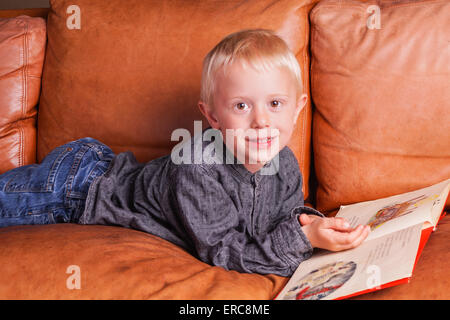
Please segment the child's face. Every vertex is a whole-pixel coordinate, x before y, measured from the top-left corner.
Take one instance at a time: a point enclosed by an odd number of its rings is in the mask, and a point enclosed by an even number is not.
[[[276,68],[263,72],[259,72],[251,67],[244,67],[241,63],[235,62],[227,68],[227,73],[219,72],[216,78],[214,97],[214,106],[208,106],[202,102],[198,102],[202,112],[207,118],[212,127],[221,131],[227,146],[249,171],[255,172],[274,157],[289,142],[299,113],[306,103],[308,96],[298,94],[295,78],[286,68]],[[229,145],[232,140],[234,145]]]

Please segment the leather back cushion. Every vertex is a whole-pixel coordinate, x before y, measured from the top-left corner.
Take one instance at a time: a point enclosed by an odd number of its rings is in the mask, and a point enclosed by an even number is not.
[[[79,0],[75,9],[70,0],[52,0],[48,19],[48,47],[43,78],[43,90],[40,102],[38,141],[38,162],[52,149],[68,141],[87,136],[93,137],[107,144],[117,153],[131,150],[139,161],[144,162],[169,153],[176,142],[170,141],[171,132],[178,128],[185,128],[193,132],[194,120],[202,120],[204,129],[208,124],[197,108],[199,95],[202,59],[225,35],[246,28],[265,28],[275,30],[288,44],[298,58],[304,77],[304,89],[309,97],[308,14],[314,0],[285,0],[274,2],[270,0],[237,1],[233,0],[217,1],[202,0],[198,1],[165,1]],[[309,178],[311,109],[309,103],[300,117],[290,145],[297,157],[306,182]]]
[[[0,271],[3,279],[14,279],[14,281],[2,281],[0,288],[0,298],[5,299],[272,299],[286,282],[286,278],[272,275],[244,274],[207,265],[171,243],[146,233],[124,228],[104,226],[84,226],[73,224],[55,224],[49,225],[0,228],[0,240],[2,244],[0,250]]]
[[[44,18],[31,18],[27,16],[21,16],[14,18],[0,19],[0,174],[19,166],[30,164],[36,162],[36,130],[37,104],[40,92],[42,69],[45,55],[46,33],[46,24]]]
[[[450,56],[448,30],[450,4],[447,0],[425,1],[379,2],[380,29],[376,28],[376,12],[368,7],[375,2],[343,1],[320,1],[311,12],[311,83],[312,97],[315,108],[313,119],[313,143],[315,167],[318,181],[317,208],[326,211],[336,209],[339,205],[380,198],[421,188],[450,178]]]

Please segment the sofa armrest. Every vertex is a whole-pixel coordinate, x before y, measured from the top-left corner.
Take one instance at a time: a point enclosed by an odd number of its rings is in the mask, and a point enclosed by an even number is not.
[[[0,174],[16,167],[36,163],[36,138],[37,106],[40,94],[42,72],[45,53],[46,37],[46,22],[44,18],[23,15],[13,18],[0,18],[0,76]]]

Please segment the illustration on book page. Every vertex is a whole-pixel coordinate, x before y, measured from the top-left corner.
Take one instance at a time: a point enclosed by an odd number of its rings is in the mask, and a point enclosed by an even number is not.
[[[352,277],[356,269],[356,263],[352,261],[347,262],[339,261],[337,262],[331,263],[312,271],[297,282],[286,294],[284,299],[289,300],[316,300],[324,298],[338,289]]]
[[[410,200],[403,202],[387,206],[377,211],[375,215],[369,220],[368,224],[371,228],[372,231],[383,224],[388,221],[396,218],[402,216],[412,213],[418,207],[418,203],[425,201],[426,197],[425,195],[421,195]]]

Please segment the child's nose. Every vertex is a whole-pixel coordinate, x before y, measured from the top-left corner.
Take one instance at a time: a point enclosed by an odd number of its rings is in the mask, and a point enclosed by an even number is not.
[[[254,108],[254,114],[252,124],[252,128],[261,128],[270,126],[270,118],[265,108],[261,107],[258,107]]]

